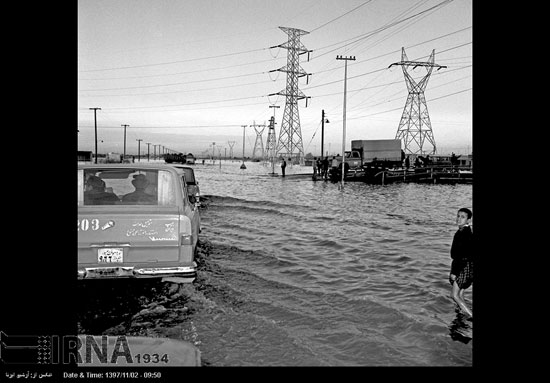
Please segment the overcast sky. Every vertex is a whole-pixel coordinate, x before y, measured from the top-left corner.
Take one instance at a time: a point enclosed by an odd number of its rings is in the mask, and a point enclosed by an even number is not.
[[[99,152],[123,152],[124,138],[123,124],[127,124],[126,142],[128,155],[137,153],[137,139],[141,139],[141,154],[147,154],[147,144],[163,146],[174,151],[197,154],[212,149],[212,143],[225,154],[230,152],[229,142],[234,141],[234,156],[242,155],[243,125],[247,125],[245,145],[247,155],[251,155],[258,135],[252,124],[267,125],[275,110],[276,132],[278,138],[285,104],[284,96],[268,96],[286,88],[286,73],[275,71],[287,64],[287,49],[271,47],[286,43],[288,36],[279,27],[297,28],[310,33],[301,36],[301,43],[312,52],[308,62],[307,55],[300,56],[300,66],[312,76],[300,78],[300,90],[311,99],[298,101],[304,152],[319,155],[321,147],[321,112],[323,108],[330,123],[325,124],[325,150],[341,153],[343,121],[344,60],[336,60],[336,55],[355,56],[356,61],[348,61],[346,124],[346,151],[354,139],[391,139],[395,137],[408,94],[402,67],[389,65],[401,61],[401,50],[403,46],[409,60],[426,61],[435,48],[435,63],[448,67],[432,73],[425,92],[434,137],[439,154],[472,152],[472,1],[466,0],[194,0],[78,0],[78,150],[94,150],[94,112],[90,108],[101,108],[97,113]],[[410,73],[419,80],[427,73],[420,67]],[[263,130],[264,146],[269,128],[256,126],[257,131]]]

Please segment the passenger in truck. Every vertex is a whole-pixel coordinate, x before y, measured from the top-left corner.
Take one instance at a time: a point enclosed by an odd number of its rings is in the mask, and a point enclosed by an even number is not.
[[[133,177],[135,178],[131,181],[135,189],[135,191],[125,195],[122,198],[122,202],[126,204],[152,204],[156,203],[156,198],[152,195],[147,193],[145,189],[149,186],[149,182],[143,174],[140,174]]]
[[[110,193],[105,191],[105,182],[100,178],[96,176],[92,175],[86,180],[86,189],[84,193],[84,201],[85,205],[98,205],[115,204],[121,201],[114,193]]]

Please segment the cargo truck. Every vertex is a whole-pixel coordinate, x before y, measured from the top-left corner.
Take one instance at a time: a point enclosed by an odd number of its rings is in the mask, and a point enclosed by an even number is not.
[[[402,160],[401,140],[397,139],[381,139],[377,140],[351,140],[351,151],[345,151],[345,161],[347,169],[355,169],[360,168],[364,165],[372,164],[376,163],[379,164],[383,163],[387,165],[395,166],[401,164]],[[342,155],[337,155],[336,159],[338,163],[338,167],[341,167]],[[333,160],[329,156],[329,161]]]
[[[360,168],[362,164],[360,154],[358,151],[353,150],[351,151],[345,151],[344,156],[345,154],[345,159],[346,169],[351,169]],[[339,155],[334,157],[336,158],[338,165],[338,167],[341,167],[342,157],[343,156]],[[329,159],[331,166],[332,168],[333,166],[332,159],[329,155]]]
[[[384,163],[386,167],[395,166],[400,166],[403,159],[402,160],[401,139],[379,139],[375,140],[351,140],[351,148],[352,152],[358,152],[361,159],[361,164],[364,165],[378,163]]]

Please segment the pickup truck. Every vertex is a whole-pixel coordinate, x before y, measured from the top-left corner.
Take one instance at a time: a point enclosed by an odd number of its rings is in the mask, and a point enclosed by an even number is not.
[[[196,278],[196,266],[195,257],[200,227],[199,208],[189,194],[184,172],[170,165],[162,164],[96,164],[78,165],[78,225],[77,232],[78,279],[159,278],[174,283],[190,283]]]
[[[349,169],[353,169],[360,168],[362,164],[360,152],[353,150],[351,151],[346,151],[344,152],[345,158],[345,163],[349,165],[349,168],[347,166],[345,167]],[[338,162],[338,167],[341,167],[342,160],[342,156],[340,155],[336,156],[337,164]],[[332,160],[330,156],[329,159],[331,167],[332,167]]]
[[[170,165],[184,172],[185,179],[186,185],[187,183],[188,194],[192,202],[196,203],[200,205],[200,190],[198,181],[196,179],[193,168],[189,166],[181,165]],[[194,200],[190,197],[195,197]]]

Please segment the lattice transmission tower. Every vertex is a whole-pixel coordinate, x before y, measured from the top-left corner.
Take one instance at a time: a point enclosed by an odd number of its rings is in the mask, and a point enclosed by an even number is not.
[[[434,63],[435,57],[435,48],[432,52],[427,62],[413,61],[409,61],[405,52],[404,48],[402,48],[402,58],[400,62],[392,63],[388,68],[394,65],[400,65],[403,71],[408,91],[408,96],[397,131],[395,139],[403,139],[405,154],[422,155],[436,153],[436,145],[428,112],[424,91],[426,87],[433,68],[441,69],[446,67]],[[424,67],[428,73],[418,81],[411,76],[408,71],[409,66],[414,70],[418,67]],[[426,140],[433,146],[431,151],[424,150],[424,145]]]
[[[310,33],[299,29],[283,27],[278,27],[289,36],[287,42],[273,47],[278,47],[288,49],[287,64],[279,69],[271,71],[287,72],[286,88],[277,93],[270,94],[269,96],[276,95],[285,95],[285,107],[280,130],[276,151],[277,155],[282,155],[288,158],[292,158],[294,162],[304,163],[304,151],[300,123],[298,105],[298,101],[302,99],[306,99],[306,108],[308,97],[299,88],[299,78],[305,76],[307,81],[311,74],[304,71],[299,64],[299,56],[308,52],[308,62],[310,49],[309,51],[300,41],[300,36]]]
[[[230,158],[233,159],[233,146],[235,145],[236,141],[228,141],[228,145],[230,146]]]
[[[256,124],[254,120],[253,126],[251,125],[254,129],[256,133],[256,137],[255,144],[253,149],[252,158],[258,158],[256,154],[257,151],[260,150],[260,154],[259,158],[264,158],[264,146],[262,136],[264,129],[265,131],[266,124]],[[257,129],[257,127],[263,128],[261,130]]]
[[[265,154],[267,159],[272,159],[276,157],[276,150],[277,146],[275,129],[275,118],[272,116],[269,121],[268,134],[266,145],[266,149]]]

